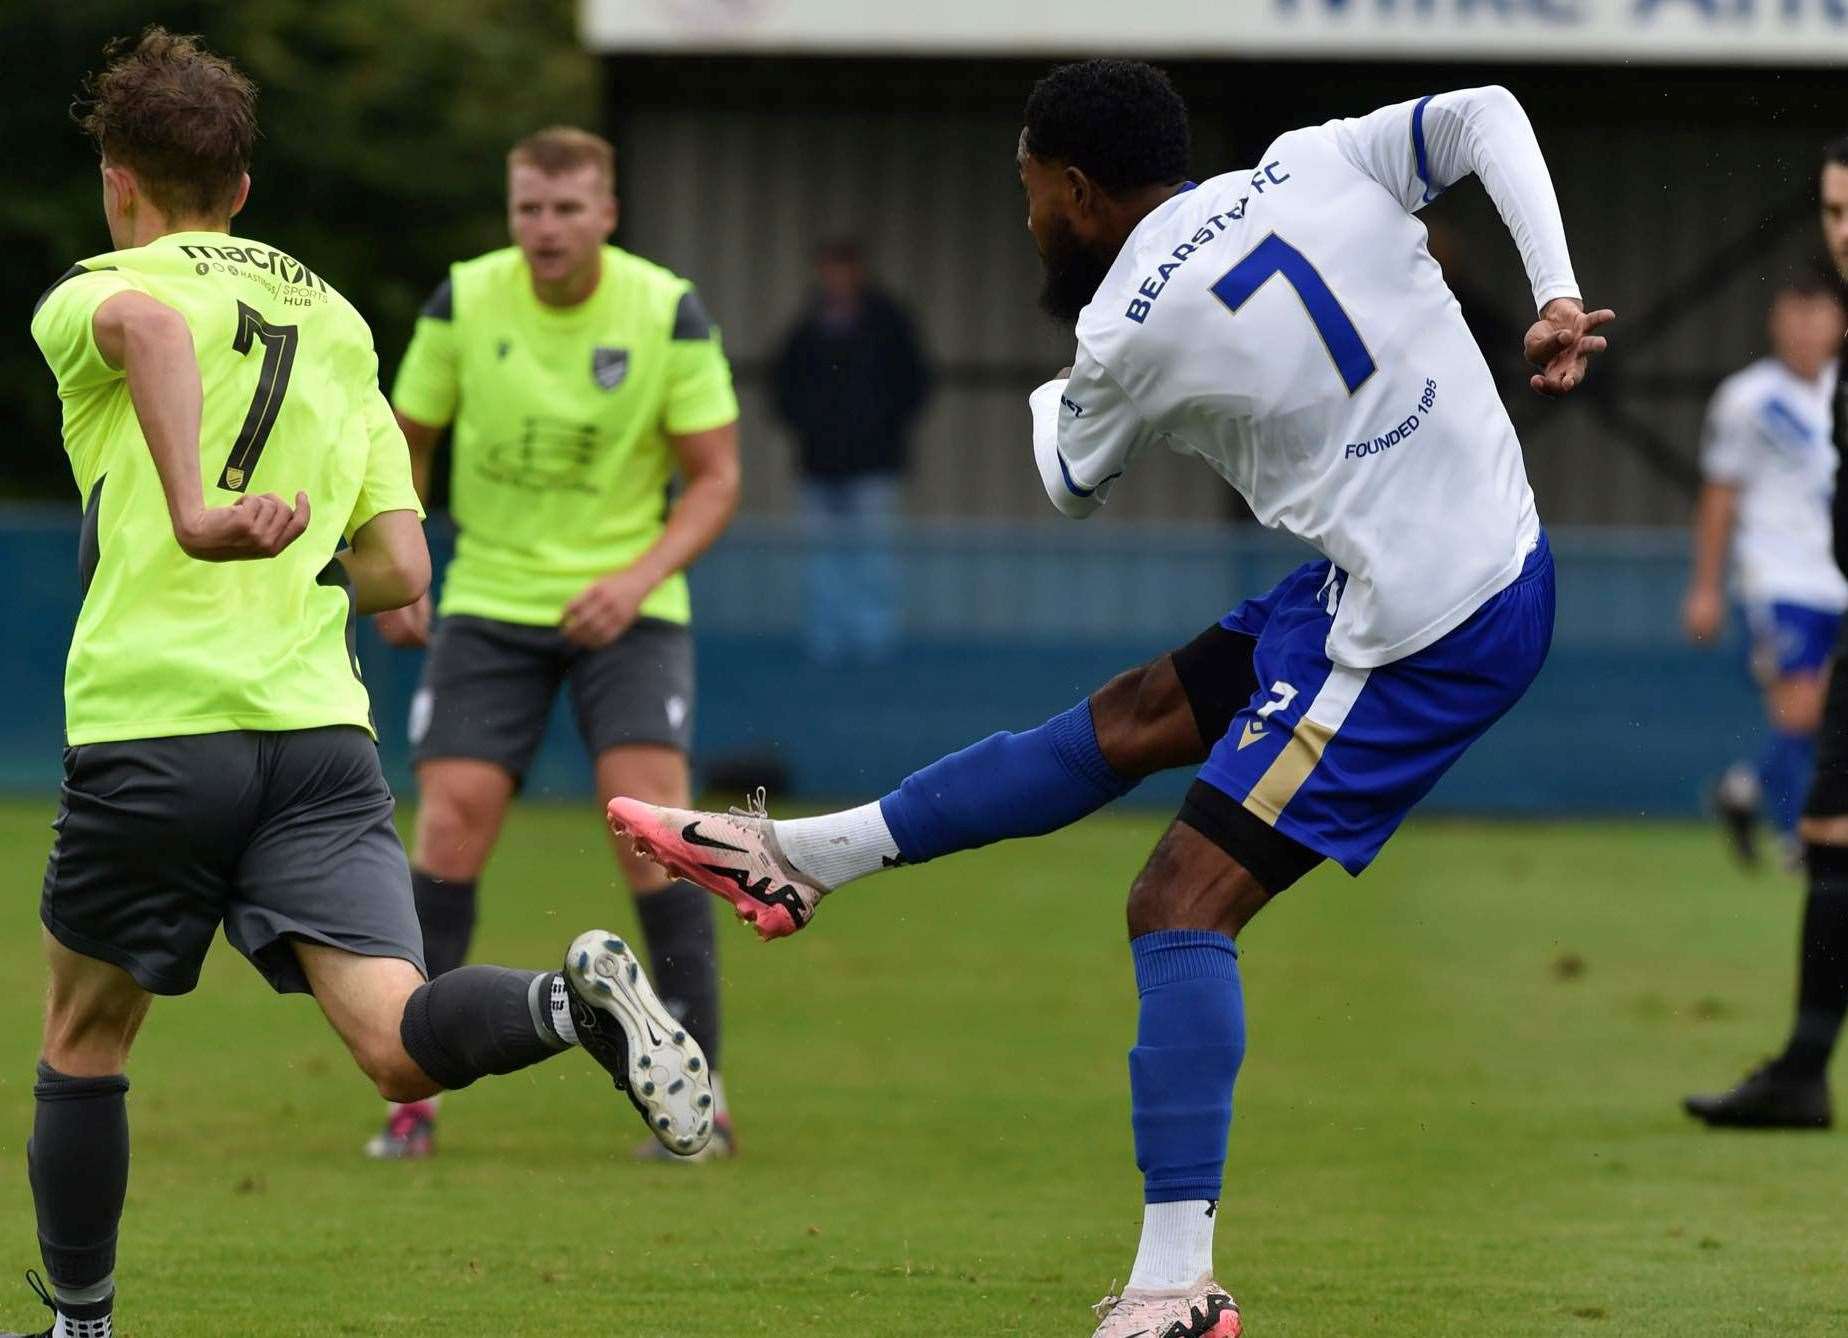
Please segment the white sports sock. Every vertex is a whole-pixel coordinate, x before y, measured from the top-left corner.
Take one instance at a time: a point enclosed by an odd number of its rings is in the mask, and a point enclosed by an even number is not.
[[[811,818],[773,822],[773,832],[786,857],[802,872],[830,891],[849,881],[877,872],[897,861],[899,852],[877,801],[852,809]]]
[[[75,1319],[60,1312],[49,1338],[113,1338],[112,1315],[106,1314],[96,1319]]]
[[[551,983],[549,1005],[549,1022],[560,1039],[568,1046],[578,1045],[579,1041],[572,1018],[567,997],[567,986],[562,975],[554,975]]]
[[[1173,1289],[1185,1287],[1212,1273],[1212,1247],[1217,1201],[1195,1200],[1146,1205],[1139,1251],[1127,1287],[1131,1289]]]

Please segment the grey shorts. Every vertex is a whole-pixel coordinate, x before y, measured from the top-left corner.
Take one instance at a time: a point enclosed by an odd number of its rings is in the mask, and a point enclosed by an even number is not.
[[[691,634],[684,625],[644,618],[609,645],[592,651],[573,645],[555,628],[527,626],[467,615],[450,615],[438,623],[410,712],[409,735],[416,764],[439,758],[467,758],[495,763],[522,780],[542,739],[560,685],[567,687],[580,736],[593,758],[612,747],[627,744],[661,744],[687,753],[691,739],[694,666]]]
[[[344,726],[285,732],[244,731],[81,745],[66,750],[62,799],[42,890],[41,919],[51,935],[72,951],[120,966],[153,994],[176,995],[191,991],[218,926],[278,992],[310,992],[289,940],[300,938],[363,955],[403,958],[423,970],[422,938],[412,899],[407,858],[392,823],[393,802],[372,738],[358,727]]]

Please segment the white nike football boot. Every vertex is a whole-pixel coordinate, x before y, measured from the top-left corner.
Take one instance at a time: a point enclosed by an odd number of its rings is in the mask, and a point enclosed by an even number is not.
[[[659,1001],[628,944],[604,930],[592,930],[580,935],[569,947],[562,971],[570,1017],[580,1046],[610,1073],[616,1087],[628,1097],[661,1145],[678,1156],[693,1156],[706,1147],[713,1133],[715,1107],[709,1066],[700,1047]]]
[[[826,890],[812,882],[789,862],[776,840],[773,823],[762,809],[761,792],[749,810],[722,814],[662,807],[627,798],[616,798],[608,804],[607,818],[614,833],[630,837],[637,851],[672,873],[730,901],[738,915],[766,941],[794,933],[806,925]]]
[[[1120,1296],[1107,1296],[1093,1307],[1099,1322],[1092,1338],[1238,1338],[1242,1331],[1239,1309],[1231,1296],[1209,1277],[1202,1277],[1189,1287],[1168,1290],[1128,1289]]]

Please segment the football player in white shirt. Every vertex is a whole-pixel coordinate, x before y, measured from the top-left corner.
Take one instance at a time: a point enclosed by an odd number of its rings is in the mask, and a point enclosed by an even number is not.
[[[1128,893],[1128,923],[1140,1002],[1138,1041],[1130,1055],[1133,1125],[1146,1202],[1141,1246],[1126,1290],[1098,1305],[1100,1337],[1231,1338],[1241,1329],[1236,1304],[1213,1278],[1211,1245],[1245,1025],[1234,938],[1262,906],[1325,858],[1357,874],[1460,754],[1520,698],[1541,666],[1553,631],[1554,573],[1509,419],[1413,214],[1465,174],[1483,181],[1525,261],[1539,317],[1525,337],[1536,392],[1562,396],[1581,382],[1612,312],[1582,310],[1549,177],[1525,113],[1500,87],[1443,94],[1281,136],[1250,169],[1191,184],[1186,109],[1160,70],[1134,61],[1096,60],[1058,68],[1032,91],[1017,151],[1031,231],[1045,263],[1047,309],[1078,322],[1075,368],[1032,394],[1035,458],[1053,504],[1073,517],[1098,509],[1140,453],[1159,445],[1199,455],[1244,496],[1262,522],[1305,540],[1323,554],[1177,651],[1127,673],[1033,731],[999,734],[924,768],[875,805],[792,823],[613,802],[611,824],[668,867],[724,896],[768,939],[800,929],[824,893],[869,872],[1070,824],[1163,768],[1200,766],[1184,807]]]
[[[1693,573],[1684,608],[1685,629],[1695,642],[1712,643],[1723,629],[1725,572],[1730,551],[1733,589],[1741,604],[1750,638],[1752,669],[1763,690],[1770,737],[1755,767],[1742,762],[1727,773],[1717,791],[1719,806],[1745,862],[1754,864],[1756,815],[1763,806],[1790,856],[1800,855],[1795,832],[1811,770],[1826,681],[1825,670],[1848,599],[1848,584],[1832,558],[1830,508],[1838,463],[1830,417],[1845,316],[1837,284],[1828,276],[1804,274],[1779,287],[1768,314],[1770,354],[1722,381],[1709,406],[1700,456],[1704,482],[1695,514]]]

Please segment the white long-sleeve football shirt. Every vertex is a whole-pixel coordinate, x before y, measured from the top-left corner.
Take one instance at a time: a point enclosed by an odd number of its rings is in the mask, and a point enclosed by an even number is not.
[[[1510,92],[1497,86],[1442,94],[1280,136],[1255,168],[1216,177],[1165,202],[1138,224],[1078,325],[1073,374],[1032,394],[1035,452],[1047,494],[1066,515],[1089,515],[1142,450],[1156,443],[1201,456],[1245,497],[1259,521],[1310,543],[1346,575],[1326,647],[1331,661],[1361,669],[1393,662],[1435,642],[1515,579],[1540,527],[1514,429],[1414,212],[1472,171],[1484,184],[1521,252],[1538,309],[1556,297],[1579,297],[1553,187],[1528,119]]]
[[[1831,436],[1831,408],[1838,368],[1831,362],[1815,380],[1805,380],[1780,360],[1766,356],[1724,380],[1711,401],[1704,426],[1701,457],[1703,477],[1738,489],[1736,526],[1732,541],[1733,574],[1739,596],[1750,603],[1789,602],[1834,612],[1848,608],[1848,586],[1831,553],[1831,504],[1839,460]]]

